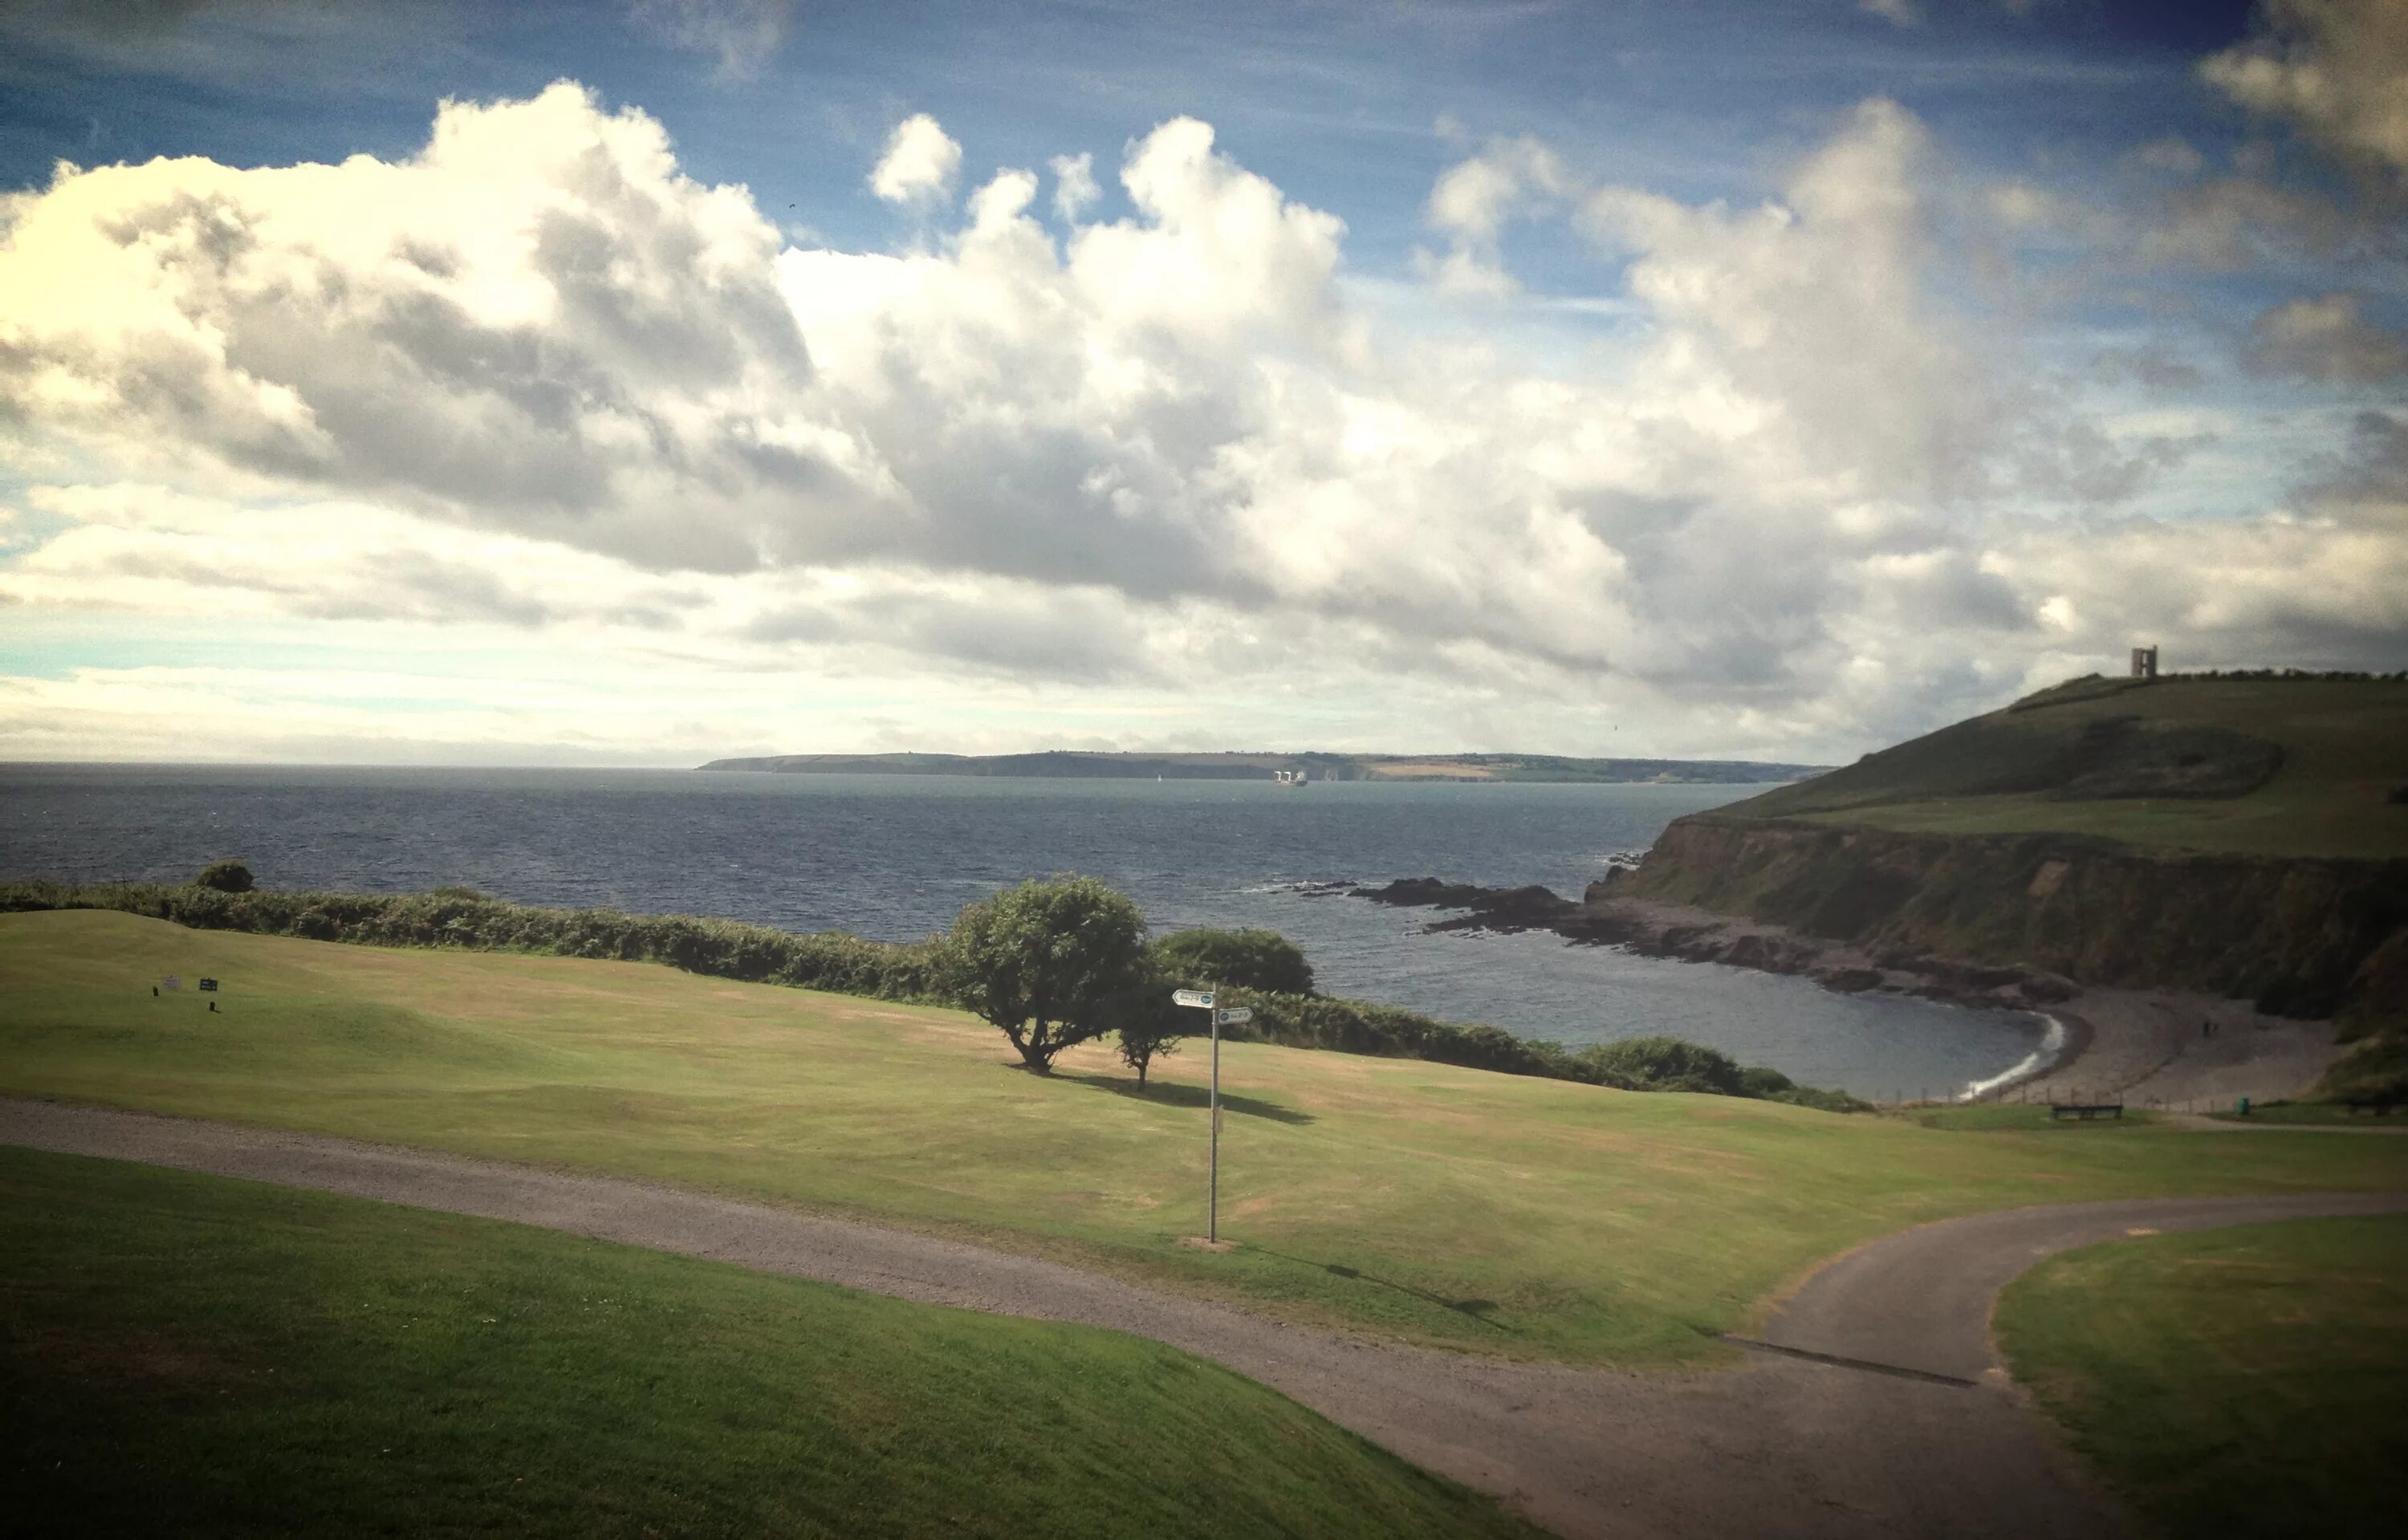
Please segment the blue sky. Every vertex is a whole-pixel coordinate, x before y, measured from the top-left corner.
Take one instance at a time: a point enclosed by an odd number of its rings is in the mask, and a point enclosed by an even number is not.
[[[513,6],[172,0],[112,8],[0,4],[0,756],[179,757],[162,714],[209,713],[231,758],[678,762],[753,749],[1251,745],[1845,756],[2158,640],[2178,663],[2403,667],[2403,538],[2408,9],[2390,0],[2138,7],[2098,0],[996,5],[680,0]]]

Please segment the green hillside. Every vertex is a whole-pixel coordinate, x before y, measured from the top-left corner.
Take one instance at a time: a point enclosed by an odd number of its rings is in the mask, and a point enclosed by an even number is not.
[[[2148,681],[2080,679],[1874,754],[1815,779],[1777,789],[1714,812],[1713,819],[1791,819],[1931,834],[2060,834],[2102,837],[2139,846],[2261,856],[2386,858],[2408,856],[2408,678],[2171,677]]]
[[[896,1540],[913,1537],[1535,1536],[1496,1504],[1414,1468],[1263,1387],[1171,1348],[1106,1331],[953,1310],[504,1223],[176,1171],[0,1148],[0,1431],[8,1533],[33,1535],[767,1535]]]
[[[1975,1210],[2118,1196],[2398,1188],[2408,1181],[2408,1141],[2291,1132],[2210,1137],[2147,1126],[2051,1125],[2036,1108],[2021,1131],[1962,1133],[1725,1096],[1641,1093],[1404,1060],[1237,1044],[1222,1049],[1221,1224],[1240,1248],[1219,1256],[1180,1243],[1202,1228],[1207,1136],[1200,1044],[1156,1066],[1144,1094],[1105,1045],[1072,1049],[1050,1078],[1022,1073],[996,1031],[958,1011],[694,976],[658,965],[495,953],[374,948],[185,928],[122,914],[84,911],[0,916],[0,1094],[62,1098],[619,1174],[880,1220],[1041,1255],[1298,1321],[1512,1357],[1646,1364],[1715,1360],[1756,1302],[1823,1258],[1899,1227]],[[192,992],[150,992],[168,974],[222,980],[216,1013]]]

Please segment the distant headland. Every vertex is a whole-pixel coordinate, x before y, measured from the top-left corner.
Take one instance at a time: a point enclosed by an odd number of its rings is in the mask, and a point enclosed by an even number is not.
[[[1161,753],[1049,751],[982,756],[933,753],[810,754],[720,759],[698,767],[703,770],[814,774],[934,775],[1038,777],[1271,780],[1283,772],[1309,781],[1539,782],[1641,784],[1764,784],[1794,781],[1823,773],[1828,766],[1738,761],[1600,758],[1501,753],[1431,755],[1249,752]]]

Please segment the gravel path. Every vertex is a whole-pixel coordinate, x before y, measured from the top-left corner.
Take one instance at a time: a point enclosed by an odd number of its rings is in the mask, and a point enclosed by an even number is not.
[[[1505,1363],[1280,1324],[1234,1309],[1161,1294],[1051,1262],[917,1234],[617,1178],[584,1176],[322,1137],[37,1102],[0,1100],[0,1143],[182,1168],[509,1220],[960,1307],[1104,1326],[1173,1344],[1271,1386],[1408,1459],[1503,1497],[1563,1536],[2027,1535],[2076,1525],[2086,1533],[2122,1532],[2126,1520],[2022,1406],[1991,1362],[1985,1325],[1997,1287],[2048,1253],[2132,1231],[2408,1208],[2408,1193],[2142,1202],[2012,1211],[1931,1224],[1867,1245],[1815,1274],[1762,1328],[1764,1349],[1741,1370],[1676,1376]]]

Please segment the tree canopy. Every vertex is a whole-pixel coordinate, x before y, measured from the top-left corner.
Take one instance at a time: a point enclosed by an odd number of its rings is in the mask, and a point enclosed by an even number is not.
[[[1157,967],[1179,985],[1193,987],[1230,985],[1267,992],[1306,994],[1313,992],[1313,972],[1299,948],[1277,933],[1267,929],[1192,929],[1157,938],[1148,947]]]
[[[950,991],[964,1006],[1001,1030],[1030,1070],[1049,1074],[1054,1056],[1071,1046],[1093,1039],[1133,1019],[1151,971],[1145,966],[1144,919],[1132,901],[1094,878],[1069,876],[1025,882],[963,908],[948,939],[946,952]]]

